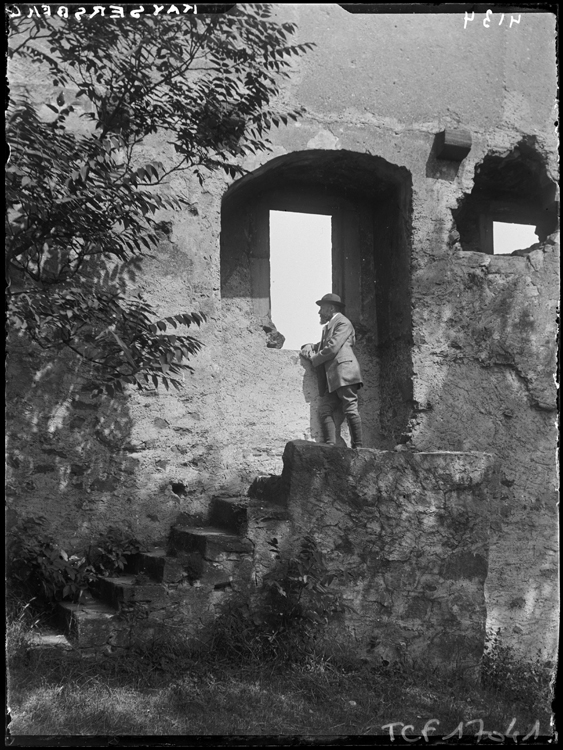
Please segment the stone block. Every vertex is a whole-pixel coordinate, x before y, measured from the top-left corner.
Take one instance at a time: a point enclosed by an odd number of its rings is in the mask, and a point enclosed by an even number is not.
[[[233,554],[247,554],[253,551],[253,545],[251,541],[212,527],[198,528],[193,528],[182,526],[177,526],[172,529],[171,540],[171,545],[176,552],[198,552],[204,559],[217,561],[226,559]]]
[[[248,526],[248,499],[233,497],[235,498],[214,497],[211,501],[209,520],[211,526],[223,528],[237,534],[244,534]]]
[[[122,576],[120,577],[100,577],[98,581],[98,591],[100,599],[112,606],[118,608],[125,604],[132,604],[148,602],[155,606],[161,605],[167,601],[167,593],[166,589],[162,584],[156,583],[136,583],[136,576]]]
[[[72,646],[64,634],[51,631],[44,631],[42,632],[32,633],[29,639],[29,645],[31,650],[36,651],[57,652],[72,651]]]
[[[90,601],[84,604],[79,604],[67,602],[61,602],[58,606],[59,621],[64,633],[73,645],[81,649],[100,647],[107,643],[114,634],[124,626],[117,618],[117,611],[108,605],[98,602]]]
[[[245,586],[251,581],[254,568],[252,559],[248,556],[241,556],[236,559],[226,560],[219,562],[206,562],[201,576],[199,582],[205,586],[211,586],[215,589],[225,588],[226,584],[238,589]]]
[[[186,577],[187,573],[183,561],[175,557],[168,556],[165,549],[155,549],[149,552],[139,553],[134,572],[138,574],[144,574],[154,581],[161,583],[176,583]]]
[[[256,501],[251,504],[248,509],[249,517],[249,527],[251,528],[260,526],[273,525],[286,522],[291,519],[291,515],[287,507],[264,500],[265,501]]]
[[[436,135],[435,143],[436,151],[436,157],[439,159],[455,161],[461,161],[469,154],[472,144],[471,132],[464,130],[458,130],[446,129]]]

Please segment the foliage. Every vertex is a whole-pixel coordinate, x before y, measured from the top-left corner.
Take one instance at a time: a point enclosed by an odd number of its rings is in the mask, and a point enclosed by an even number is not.
[[[63,600],[77,601],[82,593],[96,581],[98,576],[108,576],[123,571],[128,557],[142,550],[141,542],[112,527],[83,555],[70,554],[55,542],[48,529],[47,520],[43,517],[23,519],[11,529],[9,535],[8,577],[14,598],[27,599],[33,597],[39,603],[50,605]]]
[[[105,534],[96,544],[89,547],[86,557],[90,565],[99,575],[110,576],[123,572],[128,562],[128,558],[142,551],[144,548],[141,542],[135,538],[132,538],[120,529],[115,527],[110,527]]]
[[[298,661],[310,655],[314,643],[321,638],[329,622],[344,609],[339,596],[333,585],[337,574],[328,570],[322,554],[311,537],[306,536],[296,557],[281,552],[277,539],[272,539],[269,543],[278,565],[265,576],[261,593],[256,604],[249,600],[240,601],[220,616],[214,624],[211,649],[232,661],[243,663],[259,660],[286,662]]]
[[[224,14],[204,15],[75,18],[50,16],[10,17],[10,59],[36,63],[55,87],[47,118],[19,89],[13,92],[6,122],[10,156],[6,172],[9,308],[11,326],[46,350],[70,349],[95,370],[101,388],[111,395],[128,384],[140,388],[179,385],[188,360],[202,346],[196,338],[168,330],[204,323],[203,313],[184,313],[157,319],[155,310],[142,299],[123,294],[123,273],[133,272],[139,259],[154,252],[162,238],[159,226],[165,211],[182,211],[190,202],[188,194],[175,195],[170,186],[170,175],[187,172],[203,179],[220,169],[233,178],[243,173],[240,163],[245,156],[268,150],[268,129],[296,119],[300,113],[277,102],[280,79],[289,75],[292,59],[312,48],[311,44],[289,45],[295,24],[274,22],[268,5],[252,4]],[[143,139],[157,132],[165,144],[166,163],[141,161]]]
[[[75,601],[94,579],[94,571],[84,558],[69,554],[56,543],[46,529],[47,522],[44,517],[22,519],[9,533],[8,578],[15,592],[33,597],[48,604],[67,599]]]
[[[28,595],[22,598],[22,591],[7,591],[6,603],[5,638],[7,664],[8,668],[16,668],[25,662],[27,658],[31,641],[34,634],[41,625],[45,614],[36,612],[34,607],[35,599],[30,600]]]
[[[338,594],[331,587],[336,577],[336,572],[328,570],[323,556],[312,537],[307,536],[303,539],[298,555],[294,558],[280,552],[278,540],[274,538],[269,543],[277,565],[264,579],[267,593],[266,598],[267,609],[265,621],[279,632],[297,630],[307,636],[327,625],[332,616],[343,610]]]
[[[531,704],[530,708],[539,712],[549,704],[552,675],[552,665],[544,660],[539,649],[534,659],[525,660],[518,656],[511,646],[503,644],[501,629],[494,632],[488,632],[486,638],[486,647],[481,662],[481,679],[484,687],[494,692],[500,692],[506,700],[511,700],[524,704]]]

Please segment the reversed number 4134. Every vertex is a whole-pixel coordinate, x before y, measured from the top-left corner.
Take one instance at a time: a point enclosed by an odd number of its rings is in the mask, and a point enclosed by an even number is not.
[[[492,21],[493,13],[490,9],[486,11],[485,17],[482,22],[485,28],[490,28]],[[469,22],[473,22],[475,19],[475,12],[470,13],[466,12],[464,14],[464,29],[466,29]],[[520,24],[521,20],[521,14],[517,14],[517,16],[511,14],[509,28],[510,28],[515,24]],[[501,13],[499,22],[498,23],[499,26],[503,24],[506,13]]]

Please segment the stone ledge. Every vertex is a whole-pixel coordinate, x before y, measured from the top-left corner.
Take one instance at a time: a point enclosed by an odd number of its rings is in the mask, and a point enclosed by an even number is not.
[[[29,647],[31,650],[48,651],[72,651],[73,647],[64,634],[51,631],[42,631],[44,632],[33,633],[29,639]]]
[[[98,581],[98,587],[100,598],[104,601],[109,603],[114,607],[120,607],[124,604],[143,602],[160,603],[166,601],[167,597],[167,592],[165,587],[159,583],[136,583],[136,576],[122,576],[120,577],[100,577]]]
[[[198,552],[205,560],[218,561],[223,560],[231,554],[247,554],[253,552],[253,545],[251,541],[229,533],[221,529],[210,527],[197,528],[182,526],[176,526],[172,528],[171,544],[176,552]]]

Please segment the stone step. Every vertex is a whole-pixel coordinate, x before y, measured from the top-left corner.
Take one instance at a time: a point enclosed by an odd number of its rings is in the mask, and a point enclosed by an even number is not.
[[[241,583],[249,581],[252,576],[253,565],[252,560],[248,555],[235,554],[220,560],[207,560],[198,552],[192,552],[184,556],[190,575],[190,581],[196,585],[209,587],[215,589],[221,589],[232,584],[235,587],[240,587]]]
[[[248,499],[237,497],[215,497],[211,499],[209,518],[210,526],[215,527],[222,528],[238,535],[244,535],[248,527]]]
[[[51,629],[45,629],[41,631],[32,633],[29,637],[29,649],[32,651],[49,652],[53,653],[64,652],[73,650],[73,646],[64,634]]]
[[[251,541],[226,532],[222,528],[210,527],[199,528],[182,526],[176,526],[172,528],[170,541],[172,549],[177,553],[199,553],[204,560],[219,562],[230,558],[234,555],[253,553],[253,545]]]
[[[286,482],[281,476],[273,475],[257,476],[249,487],[248,496],[252,498],[281,506],[287,507],[287,502],[288,488]]]
[[[249,517],[249,524],[253,527],[270,522],[285,522],[291,520],[290,511],[285,506],[269,502],[254,502]]]
[[[101,601],[118,610],[124,605],[128,604],[145,603],[163,607],[167,600],[167,592],[164,586],[156,581],[138,582],[138,575],[128,575],[115,577],[99,577],[95,589],[96,594]]]
[[[119,633],[127,628],[126,624],[119,621],[117,617],[118,613],[116,609],[93,599],[82,603],[60,602],[58,608],[59,622],[64,635],[76,649],[102,649],[109,646],[119,639]]]
[[[187,577],[186,567],[182,560],[176,557],[169,556],[164,548],[156,548],[148,552],[137,553],[134,564],[128,572],[138,577],[143,575],[155,582],[160,583],[168,583],[173,584],[179,582]]]

